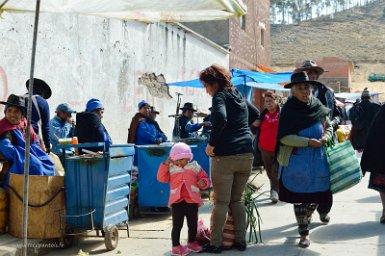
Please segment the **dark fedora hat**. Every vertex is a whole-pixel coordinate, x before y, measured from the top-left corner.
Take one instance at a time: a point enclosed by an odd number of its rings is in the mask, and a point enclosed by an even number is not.
[[[320,75],[323,74],[325,71],[322,67],[318,66],[316,62],[312,60],[305,60],[300,67],[294,70],[294,72],[306,71],[311,70],[315,70],[319,76]]]
[[[180,108],[182,111],[191,110],[195,112],[198,110],[194,109],[193,104],[189,102],[186,102],[182,108]]]
[[[34,85],[34,89],[33,94],[38,94],[43,97],[43,98],[48,99],[51,97],[52,93],[51,89],[48,84],[44,81],[40,79],[36,78],[34,78],[33,81]],[[29,78],[26,82],[26,87],[28,91],[29,86],[29,82],[30,80]],[[41,95],[42,94],[44,95]]]
[[[150,111],[151,113],[160,114],[160,112],[156,110],[157,109],[153,106],[150,106]]]
[[[14,106],[19,107],[24,109],[26,108],[25,104],[25,100],[23,96],[19,96],[12,94],[8,97],[7,101],[0,101],[0,105],[1,104],[8,106]]]
[[[317,81],[309,80],[307,73],[304,71],[300,71],[302,72],[297,72],[292,74],[291,77],[291,83],[285,85],[284,88],[290,88],[294,85],[301,83],[303,83],[315,85],[319,83]]]

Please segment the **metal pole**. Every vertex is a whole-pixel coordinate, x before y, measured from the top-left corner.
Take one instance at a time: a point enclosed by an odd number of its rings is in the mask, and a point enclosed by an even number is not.
[[[4,0],[2,4],[0,4],[0,11],[3,7],[9,0],[5,0],[5,2]]]
[[[28,241],[27,237],[28,221],[28,202],[29,180],[30,154],[30,137],[31,125],[32,105],[33,83],[34,71],[36,50],[37,38],[38,27],[40,8],[40,0],[36,0],[36,5],[34,27],[33,38],[32,51],[30,73],[30,77],[28,95],[27,117],[26,142],[25,154],[24,171],[24,186],[23,209],[23,240],[22,255],[27,256],[27,252],[28,246],[27,241]]]
[[[184,95],[181,93],[176,92],[177,96],[177,102],[175,118],[174,126],[175,136],[174,140],[177,141],[181,140],[180,139],[180,134],[179,119],[179,115],[181,99],[181,95]]]
[[[243,75],[244,84],[242,85],[244,85],[243,88],[244,95],[245,99],[247,99],[246,92],[246,75]]]

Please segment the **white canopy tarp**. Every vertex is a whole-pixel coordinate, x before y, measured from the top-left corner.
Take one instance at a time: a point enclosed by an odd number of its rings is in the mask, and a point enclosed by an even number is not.
[[[94,15],[109,18],[137,21],[152,22],[188,22],[210,20],[226,19],[232,16],[240,16],[246,14],[246,7],[242,0],[45,0],[41,2],[41,12],[66,13],[75,13],[87,15]],[[10,0],[3,6],[2,10],[9,11],[35,11],[35,1],[27,0]],[[0,0],[0,4],[4,2],[4,0]]]
[[[355,100],[356,99],[360,99],[362,93],[337,93],[336,92],[335,97],[345,99],[351,99]],[[375,97],[379,95],[381,93],[375,92],[370,92],[371,97]]]

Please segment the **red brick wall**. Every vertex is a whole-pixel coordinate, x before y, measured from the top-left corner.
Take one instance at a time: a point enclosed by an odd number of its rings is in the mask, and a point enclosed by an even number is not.
[[[350,68],[349,62],[341,59],[335,58],[324,58],[324,59],[317,61],[317,64],[329,72],[325,72],[322,76],[324,78],[338,78],[336,77],[343,78],[348,78],[350,74],[349,68]]]
[[[232,68],[252,70],[256,70],[256,65],[259,64],[269,67],[270,65],[270,29],[269,14],[270,0],[244,0],[244,2],[247,6],[246,23],[245,30],[242,29],[240,25],[240,18],[234,18],[230,19],[230,26],[229,43],[231,47],[230,58],[230,69]],[[254,103],[257,107],[261,107],[261,99],[262,92],[259,90],[254,90]],[[261,29],[264,28],[264,46],[261,45]]]
[[[341,86],[341,89],[345,89],[349,87],[350,87],[351,79],[351,73],[353,72],[352,67],[352,62],[341,59],[337,57],[326,57],[320,60],[316,60],[318,66],[319,66],[323,68],[328,72],[324,72],[321,76],[319,81],[330,82],[340,82]],[[298,67],[302,64],[301,63],[297,63],[296,67]]]

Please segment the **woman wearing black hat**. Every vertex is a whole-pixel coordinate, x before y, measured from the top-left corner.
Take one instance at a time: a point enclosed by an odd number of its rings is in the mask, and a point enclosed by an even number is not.
[[[178,121],[179,127],[174,127],[173,134],[174,137],[178,137],[183,139],[193,137],[197,131],[203,127],[207,126],[211,126],[211,122],[193,123],[192,119],[194,114],[197,110],[195,109],[194,108],[192,103],[188,102],[186,102],[182,108],[179,109],[182,110],[182,115],[178,117],[179,119]]]
[[[35,77],[33,80],[32,112],[31,121],[31,125],[37,135],[41,138],[44,143],[44,146],[47,153],[49,153],[51,145],[50,139],[49,132],[50,112],[49,107],[47,100],[52,96],[52,92],[48,84],[44,81]],[[26,85],[27,91],[29,88],[30,79],[26,81]],[[28,103],[26,96],[26,107]],[[25,95],[28,96],[28,94]]]
[[[317,82],[315,81],[310,81],[306,73],[304,71],[292,74],[290,84],[285,85],[285,88],[290,88],[292,95],[283,107],[280,116],[278,130],[276,150],[277,159],[280,166],[279,200],[294,204],[294,210],[298,225],[298,229],[300,236],[299,246],[304,248],[310,245],[308,226],[312,215],[320,202],[330,199],[332,195],[330,190],[329,171],[324,147],[322,147],[332,136],[333,129],[330,123],[328,116],[330,110],[311,94],[312,88]]]
[[[252,169],[253,156],[252,137],[249,126],[259,117],[259,111],[244,99],[240,92],[236,89],[231,82],[231,74],[223,67],[217,65],[213,65],[200,72],[200,79],[205,87],[208,94],[212,95],[212,103],[211,116],[212,128],[210,137],[206,152],[212,159],[211,173],[214,195],[214,208],[212,214],[212,226],[210,246],[207,250],[212,253],[220,253],[222,250],[222,235],[227,215],[228,209],[230,206],[234,221],[235,241],[235,247],[242,252],[246,249],[245,234],[246,236],[246,215],[242,196],[248,179]]]
[[[0,102],[0,104],[5,105],[5,117],[0,120],[0,154],[8,161],[13,162],[9,170],[10,173],[22,174],[24,169],[25,146],[26,130],[26,121],[24,117],[26,109],[24,103],[24,97],[18,96],[12,94],[8,98],[6,102]],[[41,149],[37,135],[34,132],[31,128],[30,168],[30,175],[43,175],[50,176],[54,175],[54,164],[46,153]]]

